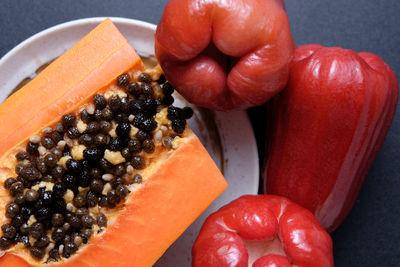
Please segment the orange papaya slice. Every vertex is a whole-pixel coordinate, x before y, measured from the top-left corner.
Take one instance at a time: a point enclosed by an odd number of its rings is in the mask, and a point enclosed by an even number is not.
[[[172,106],[173,87],[162,79],[161,68],[147,69],[140,58],[111,21],[107,19],[75,45],[51,64],[33,80],[0,105],[0,219],[2,234],[0,238],[0,266],[151,266],[164,252],[227,186],[226,181],[197,137],[186,125],[186,121],[192,114],[190,108],[179,108]]]

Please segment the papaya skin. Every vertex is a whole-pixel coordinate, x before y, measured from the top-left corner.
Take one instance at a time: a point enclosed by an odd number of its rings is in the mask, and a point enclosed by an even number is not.
[[[215,199],[226,189],[227,183],[215,164],[197,137],[187,128],[178,149],[167,152],[152,163],[153,169],[143,183],[128,196],[116,217],[101,234],[95,235],[71,257],[48,265],[58,266],[151,266],[182,233],[207,207]],[[31,82],[0,105],[0,124],[6,126],[0,129],[2,135],[0,142],[0,222],[6,222],[4,207],[12,199],[3,186],[4,181],[15,171],[11,167],[16,165],[14,154],[23,148],[30,136],[40,133],[43,128],[55,125],[64,113],[78,113],[78,108],[89,102],[93,95],[100,92],[116,80],[119,75],[128,72],[140,72],[144,70],[144,66],[140,58],[115,27],[110,20],[106,20],[46,69]],[[0,259],[0,266],[39,266],[40,262],[33,259],[27,250],[15,250],[11,248]],[[100,43],[108,43],[104,47]]]

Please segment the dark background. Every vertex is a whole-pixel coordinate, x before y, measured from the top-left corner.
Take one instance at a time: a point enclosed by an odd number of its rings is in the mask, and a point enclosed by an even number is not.
[[[400,261],[400,196],[398,192],[400,172],[400,160],[399,156],[400,144],[400,123],[399,110],[397,110],[396,117],[384,144],[365,181],[355,206],[346,220],[333,234],[335,262],[335,266],[397,266]],[[327,46],[340,46],[358,51],[367,51],[375,53],[383,58],[394,70],[396,74],[400,75],[400,0],[286,0],[286,7],[291,24],[291,28],[296,44],[317,43]],[[118,1],[104,0],[90,1],[56,0],[0,0],[0,57],[22,41],[34,34],[54,25],[79,18],[99,16],[117,16],[138,19],[157,24],[161,16],[167,0]],[[255,130],[261,159],[264,141],[265,107],[259,107],[248,110]]]

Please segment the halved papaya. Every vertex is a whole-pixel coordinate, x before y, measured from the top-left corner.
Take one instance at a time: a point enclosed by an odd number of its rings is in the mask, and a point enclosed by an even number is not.
[[[172,85],[164,81],[160,68],[146,69],[141,59],[110,20],[106,20],[50,65],[33,80],[0,105],[0,221],[3,234],[0,239],[0,266],[60,265],[65,266],[151,266],[208,205],[226,189],[227,183],[207,152],[193,132],[187,127],[186,120],[193,114],[189,108],[182,109],[172,106]]]

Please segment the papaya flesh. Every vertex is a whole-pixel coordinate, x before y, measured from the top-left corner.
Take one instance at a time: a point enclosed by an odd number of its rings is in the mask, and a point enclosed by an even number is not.
[[[111,21],[107,19],[64,54],[51,64],[33,80],[6,100],[0,107],[0,218],[3,234],[0,245],[13,238],[12,245],[1,251],[0,266],[37,266],[41,265],[80,266],[151,266],[179,236],[227,187],[226,181],[197,137],[186,125],[184,119],[173,117],[183,113],[190,117],[190,111],[171,107],[171,101],[164,92],[172,90],[166,84],[160,85],[156,82],[160,77],[162,71],[158,68],[147,70],[140,58]],[[65,202],[62,211],[56,211],[64,216],[63,241],[55,237],[54,207],[56,202]],[[96,122],[96,115],[104,120],[105,109],[113,110],[108,131],[103,133],[94,126],[102,124]],[[135,105],[138,101],[153,111],[146,110],[146,119],[138,120],[141,114]],[[21,223],[16,222],[18,216],[25,218],[23,223],[29,226],[28,234],[17,230]],[[102,192],[93,193],[92,181],[97,179],[103,183]],[[40,192],[34,205],[28,201],[28,190]],[[40,236],[34,237],[34,223],[45,225]],[[141,150],[133,152],[129,148],[133,139],[141,143]],[[63,124],[62,140],[55,140],[53,133]],[[74,127],[66,122],[65,114],[76,116]],[[95,99],[106,100],[107,107],[102,109],[102,113],[97,114],[100,104]],[[65,190],[64,195],[57,197],[56,184],[62,184]],[[23,195],[17,210],[10,208],[10,203],[16,204],[18,195]],[[107,219],[107,226],[100,225],[98,217],[102,213]],[[25,180],[26,171],[21,174],[21,168],[32,170],[29,182]],[[107,143],[100,145],[96,139],[98,135],[106,136]],[[92,170],[96,168],[101,172],[101,179],[93,178]],[[113,189],[118,195],[118,202],[112,202],[110,193]],[[54,174],[55,166],[64,171],[60,178]],[[89,204],[89,193],[96,196],[95,205]],[[50,154],[58,160],[56,166],[46,156]],[[123,108],[123,99],[129,99],[129,109]],[[24,215],[21,206],[31,210],[32,214]],[[55,153],[59,145],[63,145],[62,155]],[[71,217],[79,218],[78,226],[74,226]],[[75,249],[72,254],[67,252],[73,242]],[[25,243],[20,241],[21,235],[25,235],[28,239]],[[80,234],[89,229],[92,236]],[[85,204],[79,201],[78,196],[84,196]],[[50,256],[52,252],[60,254],[55,258]],[[13,177],[14,181],[7,185],[9,177]],[[83,119],[83,112],[92,119]],[[19,190],[16,183],[22,184],[24,188]],[[83,219],[92,216],[88,223]],[[19,233],[13,234],[12,227]],[[67,177],[73,177],[73,184]],[[108,202],[101,202],[108,197]]]

